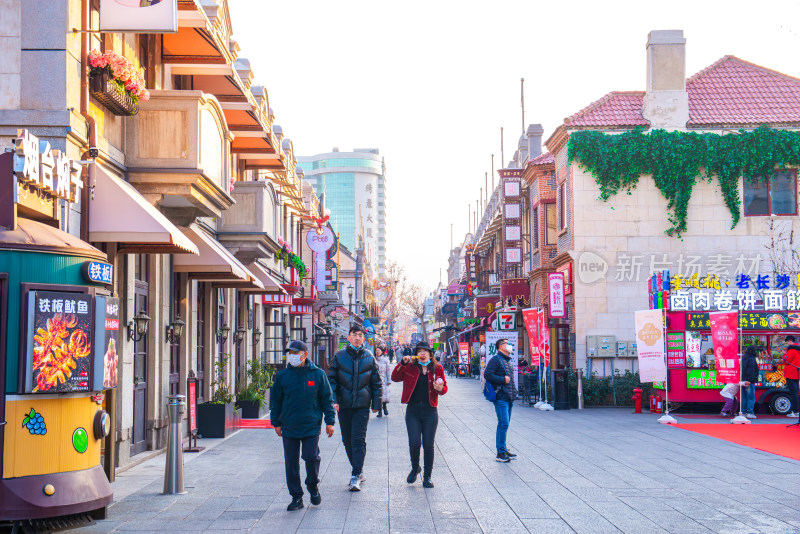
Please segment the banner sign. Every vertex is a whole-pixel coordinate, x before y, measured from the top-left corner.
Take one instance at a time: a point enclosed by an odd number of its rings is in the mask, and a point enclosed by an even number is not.
[[[512,332],[487,332],[486,337],[486,360],[487,364],[494,357],[498,355],[496,343],[499,339],[507,339],[509,344],[512,348],[510,362],[514,370],[514,374],[513,379],[518,388],[518,350],[519,345],[518,340],[518,332],[514,331]]]
[[[666,381],[665,342],[663,332],[663,310],[658,310],[635,311],[635,329],[638,342],[637,347],[640,377],[641,382]]]
[[[502,234],[503,260],[504,266],[515,266],[522,262],[521,220],[522,192],[522,169],[499,169],[503,209],[503,230]],[[501,278],[505,278],[508,273],[503,272]]]
[[[177,14],[177,0],[101,0],[100,7],[99,31],[104,32],[153,33],[177,33],[178,29]]]
[[[332,247],[336,238],[330,228],[326,226],[310,229],[306,235],[306,242],[314,253],[314,269],[315,285],[317,292],[322,292],[326,290],[328,278],[331,273],[327,268],[327,260],[326,251]]]
[[[549,369],[550,357],[550,347],[549,343],[550,339],[550,333],[544,311],[541,307],[538,316],[540,333],[539,338],[539,351],[544,364],[545,369]]]
[[[528,336],[531,355],[531,365],[538,368],[540,364],[540,352],[539,339],[540,335],[539,324],[539,309],[522,309],[523,318]]]
[[[565,290],[564,273],[548,273],[549,295],[549,307],[550,317],[555,318],[562,318],[566,316],[565,297]]]
[[[459,352],[459,363],[469,364],[469,342],[458,342]]]
[[[670,368],[685,369],[686,365],[686,344],[684,332],[667,332],[667,367]]]
[[[189,423],[189,431],[192,435],[197,430],[197,419],[196,415],[197,411],[197,405],[196,380],[191,380],[188,385]]]
[[[29,291],[28,295],[27,346],[25,391],[35,393],[63,393],[89,391],[92,374],[93,308],[92,296],[80,293],[41,291]]]
[[[740,379],[739,362],[738,312],[718,312],[710,314],[710,320],[712,337],[717,375],[717,380],[724,383],[738,383]]]
[[[98,296],[95,301],[94,373],[92,384],[92,391],[116,388],[118,384],[118,374],[119,356],[117,350],[119,346],[120,309],[118,297]],[[98,372],[101,368],[103,371],[102,375]]]

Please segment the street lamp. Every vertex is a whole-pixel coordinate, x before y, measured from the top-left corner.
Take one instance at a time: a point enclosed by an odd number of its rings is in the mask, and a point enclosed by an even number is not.
[[[237,344],[237,345],[241,344],[244,339],[245,339],[246,333],[246,329],[243,327],[239,327],[235,332],[235,340]]]
[[[253,345],[256,346],[259,344],[262,333],[257,327],[253,332]]]
[[[354,288],[353,288],[352,284],[351,284],[347,286],[347,290],[349,298],[349,312],[352,313],[352,304]]]
[[[230,331],[230,327],[226,324],[224,324],[216,334],[216,339],[218,343],[224,343],[227,339]]]

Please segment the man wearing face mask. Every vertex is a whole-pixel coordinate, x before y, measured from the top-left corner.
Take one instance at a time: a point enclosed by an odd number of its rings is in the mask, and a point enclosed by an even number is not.
[[[300,457],[305,461],[307,475],[305,483],[310,495],[311,504],[318,505],[322,502],[318,487],[320,462],[319,438],[322,420],[324,415],[327,436],[331,437],[334,432],[335,414],[330,385],[324,371],[308,360],[308,349],[304,342],[297,340],[292,342],[287,350],[287,367],[276,375],[270,391],[270,419],[277,435],[282,437],[283,443],[287,486],[293,499],[286,510],[291,511],[303,508],[303,492],[300,479]]]
[[[495,410],[498,421],[496,433],[496,445],[497,451],[496,462],[508,462],[517,455],[508,451],[506,444],[507,431],[509,426],[512,408],[518,392],[514,378],[514,369],[511,363],[512,348],[507,339],[500,339],[496,342],[497,354],[489,360],[484,371],[484,377],[496,390]]]
[[[366,451],[366,436],[370,406],[375,414],[381,407],[382,383],[377,362],[370,351],[365,348],[365,329],[356,323],[350,327],[348,338],[348,346],[333,357],[328,368],[328,376],[332,389],[334,408],[337,412],[344,446],[351,465],[351,475],[348,487],[351,491],[360,491],[360,484],[364,482],[363,467]]]

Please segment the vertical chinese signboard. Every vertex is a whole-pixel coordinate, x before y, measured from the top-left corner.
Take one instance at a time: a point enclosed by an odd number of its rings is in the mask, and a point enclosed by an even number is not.
[[[522,311],[525,326],[529,339],[529,345],[531,349],[531,365],[537,368],[540,364],[540,344],[539,340],[540,336],[539,323],[539,309],[526,309]]]
[[[458,342],[459,352],[459,363],[464,364],[469,363],[469,342]]]
[[[25,391],[36,393],[66,393],[90,390],[93,366],[92,350],[93,332],[92,298],[89,294],[45,291],[29,291],[28,296],[28,315],[26,371],[25,376]]]
[[[502,194],[502,204],[503,226],[502,232],[503,240],[503,267],[502,278],[513,278],[519,276],[521,272],[522,256],[522,218],[522,208],[521,185],[522,169],[501,169],[499,171]]]
[[[118,368],[119,358],[117,350],[119,343],[119,324],[120,320],[119,309],[119,299],[114,297],[98,296],[95,302],[94,372],[92,391],[116,388],[118,384]],[[102,368],[102,374],[98,371]]]
[[[550,317],[555,318],[562,318],[566,316],[565,293],[564,273],[548,273],[549,297],[549,307]]]
[[[669,332],[667,335],[667,364],[668,368],[684,369],[686,366],[686,344],[684,332]]]

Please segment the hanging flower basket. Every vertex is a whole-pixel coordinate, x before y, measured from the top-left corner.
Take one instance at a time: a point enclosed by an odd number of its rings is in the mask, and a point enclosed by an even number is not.
[[[90,75],[90,94],[116,116],[132,116],[138,114],[138,104],[114,81],[112,76],[106,72],[99,73]]]
[[[126,58],[112,51],[101,53],[94,49],[89,55],[90,77],[90,94],[117,116],[131,116],[138,113],[138,104],[140,100],[146,102],[151,97],[145,86],[145,82],[138,69]]]

